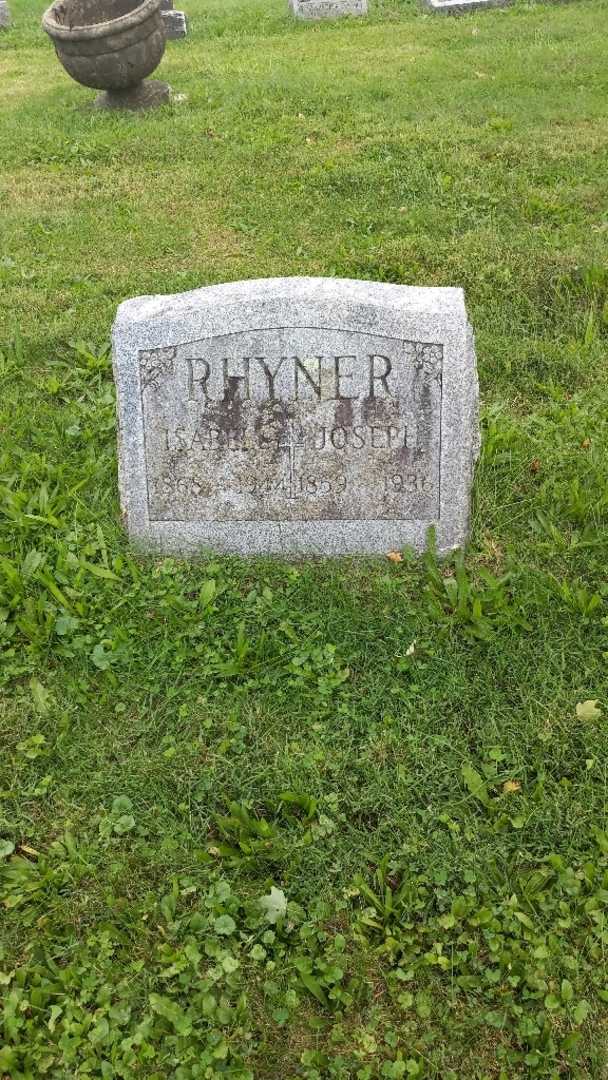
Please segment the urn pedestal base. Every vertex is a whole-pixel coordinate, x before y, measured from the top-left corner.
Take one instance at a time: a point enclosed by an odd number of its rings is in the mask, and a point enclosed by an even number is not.
[[[135,86],[122,90],[110,90],[99,93],[94,102],[94,107],[98,109],[119,110],[127,110],[136,111],[155,107],[168,101],[170,96],[170,88],[167,83],[156,80],[145,80]]]

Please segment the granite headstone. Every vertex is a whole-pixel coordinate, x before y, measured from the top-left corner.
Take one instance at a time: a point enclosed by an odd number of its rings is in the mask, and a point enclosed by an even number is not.
[[[235,282],[171,296],[145,296],[125,301],[119,307],[113,331],[113,357],[118,396],[120,489],[125,526],[140,551],[188,553],[212,549],[225,552],[303,554],[379,553],[409,545],[423,550],[430,525],[435,527],[440,552],[460,546],[467,538],[472,474],[479,447],[477,379],[473,335],[467,319],[462,289],[424,288],[337,279],[289,278]]]
[[[423,6],[433,13],[458,15],[493,8],[502,8],[510,6],[513,0],[423,0]]]
[[[368,8],[367,0],[289,0],[289,7],[295,16],[302,19],[315,20],[327,18],[333,19],[348,15],[360,16],[367,14]]]
[[[168,40],[178,39],[187,36],[187,22],[185,13],[174,9],[174,0],[161,0],[161,14],[165,30],[165,35]]]
[[[0,0],[0,29],[7,28],[11,25],[11,14],[7,0]]]

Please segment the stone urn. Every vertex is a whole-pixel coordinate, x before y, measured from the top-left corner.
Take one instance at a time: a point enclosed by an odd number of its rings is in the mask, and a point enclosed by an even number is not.
[[[114,109],[139,109],[155,106],[167,100],[170,94],[167,83],[145,79],[159,64],[164,52],[166,39],[161,13],[162,0],[56,0],[43,15],[43,27],[52,39],[59,59],[66,70],[78,83],[105,91],[95,99],[95,107]]]

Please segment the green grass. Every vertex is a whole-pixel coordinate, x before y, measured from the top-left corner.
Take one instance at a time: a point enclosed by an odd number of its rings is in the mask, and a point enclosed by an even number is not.
[[[412,4],[375,0],[369,19],[311,27],[291,22],[282,0],[189,0],[190,37],[169,45],[159,72],[184,99],[147,116],[97,115],[88,106],[94,94],[69,81],[40,30],[38,0],[11,0],[15,27],[0,37],[0,735],[0,986],[0,1074],[16,1080],[85,1078],[374,1080],[381,1078],[605,1077],[608,1073],[607,923],[608,499],[607,417],[608,257],[605,0],[525,6],[454,20],[424,16]],[[116,478],[114,400],[107,342],[116,305],[127,296],[271,274],[322,274],[463,287],[476,333],[483,406],[483,450],[475,485],[473,534],[466,558],[437,566],[433,557],[288,563],[217,558],[191,563],[135,559],[120,528]]]

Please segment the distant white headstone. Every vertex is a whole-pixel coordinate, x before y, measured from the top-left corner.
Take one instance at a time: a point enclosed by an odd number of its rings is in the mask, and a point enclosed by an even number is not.
[[[11,15],[7,0],[0,0],[0,28],[8,28],[11,24]]]
[[[435,13],[450,14],[464,14],[490,8],[505,7],[509,6],[514,0],[423,0],[423,3],[426,8]]]
[[[472,333],[468,323],[462,289],[422,288],[334,279],[289,278],[239,282],[172,296],[140,297],[120,304],[113,332],[114,365],[118,394],[120,484],[124,518],[130,537],[147,551],[193,553],[205,549],[244,553],[378,553],[408,545],[423,549],[430,525],[436,528],[438,549],[445,551],[461,545],[467,537],[472,476],[479,445],[477,377]]]
[[[367,0],[289,0],[289,6],[295,16],[304,19],[316,20],[326,18],[332,19],[347,15],[361,16],[367,14],[368,8]]]

